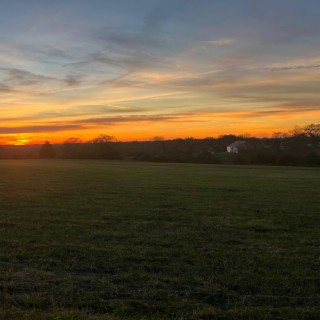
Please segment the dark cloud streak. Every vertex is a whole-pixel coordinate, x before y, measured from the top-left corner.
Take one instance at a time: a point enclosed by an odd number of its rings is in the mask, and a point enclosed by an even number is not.
[[[275,67],[269,69],[272,71],[284,71],[297,70],[312,69],[316,69],[320,68],[320,64],[315,64],[311,65],[301,65],[293,66]]]
[[[14,86],[26,86],[51,81],[56,81],[57,79],[51,77],[35,74],[24,70],[12,68],[0,68],[0,71],[4,72],[6,75],[6,77],[4,81],[5,83]]]
[[[79,125],[73,124],[62,125],[56,124],[58,125],[31,125],[27,126],[11,127],[0,127],[0,134],[11,134],[28,133],[32,133],[51,132],[56,132],[68,130],[80,129],[83,128]]]
[[[0,134],[32,133],[49,132],[56,132],[70,130],[82,130],[92,126],[96,126],[113,125],[120,123],[129,123],[152,122],[175,121],[179,121],[183,119],[183,116],[189,115],[191,114],[174,114],[172,115],[145,115],[137,116],[133,115],[129,116],[107,117],[88,118],[70,121],[66,124],[50,123],[45,123],[34,125],[23,126],[5,127],[0,127]]]
[[[9,93],[13,91],[14,90],[10,87],[4,84],[0,83],[0,92],[3,93]]]

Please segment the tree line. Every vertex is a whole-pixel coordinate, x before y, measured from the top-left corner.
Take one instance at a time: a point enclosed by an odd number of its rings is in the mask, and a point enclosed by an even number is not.
[[[223,135],[217,138],[210,137],[202,139],[196,139],[191,137],[182,139],[165,140],[161,137],[156,137],[150,141],[142,141],[120,142],[115,137],[103,134],[98,136],[90,141],[83,142],[78,138],[72,137],[60,144],[51,144],[47,141],[43,146],[6,147],[0,147],[0,158],[54,158],[77,159],[98,159],[167,162],[233,164],[297,165],[314,166],[320,166],[320,124],[311,124],[304,127],[297,127],[288,133],[276,132],[269,138],[258,138],[248,135]],[[245,141],[247,147],[239,150],[239,153],[227,153],[227,146],[236,141]]]

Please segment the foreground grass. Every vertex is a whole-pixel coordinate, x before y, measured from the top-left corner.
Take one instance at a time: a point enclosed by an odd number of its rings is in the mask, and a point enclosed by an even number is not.
[[[94,161],[28,161],[0,161],[0,286],[1,298],[0,319],[86,319],[99,320],[144,319],[320,319],[319,241],[320,237],[320,170],[312,168],[295,168],[134,163]]]

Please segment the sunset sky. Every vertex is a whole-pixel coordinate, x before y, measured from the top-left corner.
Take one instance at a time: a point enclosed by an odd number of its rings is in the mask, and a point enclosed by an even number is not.
[[[296,126],[320,122],[320,0],[314,0],[149,0],[1,0],[0,19],[0,144],[16,144],[41,143],[46,140],[60,142],[71,136],[87,140],[103,133],[112,135],[123,141],[150,139],[157,135],[167,139],[181,137],[213,137],[223,134],[240,134],[249,133],[259,136],[267,136],[273,132],[289,130]]]

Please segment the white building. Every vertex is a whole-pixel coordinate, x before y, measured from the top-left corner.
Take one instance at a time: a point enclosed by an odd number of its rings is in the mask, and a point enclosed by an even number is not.
[[[232,153],[239,153],[240,149],[245,149],[249,146],[248,145],[246,141],[236,141],[228,146],[227,147],[227,152]]]

